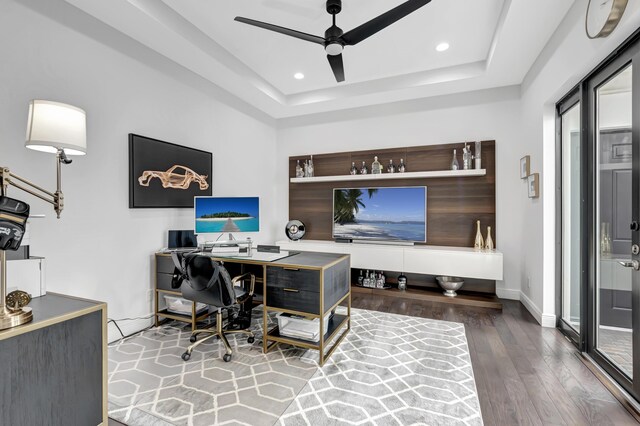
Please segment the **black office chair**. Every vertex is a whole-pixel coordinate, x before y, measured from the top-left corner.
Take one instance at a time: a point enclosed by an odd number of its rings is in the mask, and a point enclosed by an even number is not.
[[[229,362],[233,352],[225,334],[240,333],[248,335],[247,343],[252,343],[256,340],[254,335],[249,329],[223,328],[222,310],[243,304],[252,299],[255,288],[255,276],[250,273],[243,274],[232,279],[224,266],[208,256],[197,253],[183,253],[173,252],[172,258],[179,274],[180,286],[183,298],[193,301],[210,305],[217,309],[215,330],[209,328],[193,330],[190,340],[193,344],[188,347],[182,357],[184,361],[189,360],[193,349],[202,343],[214,337],[220,338],[226,349],[226,353],[223,357],[224,362]],[[249,288],[245,289],[242,284],[246,279],[250,280]],[[210,335],[198,341],[197,336],[205,333]]]

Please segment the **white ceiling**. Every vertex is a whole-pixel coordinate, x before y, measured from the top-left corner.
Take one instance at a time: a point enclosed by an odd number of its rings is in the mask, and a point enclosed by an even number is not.
[[[575,0],[435,0],[360,44],[346,47],[343,53],[346,81],[340,84],[335,81],[322,46],[299,40],[234,21],[234,16],[242,16],[321,36],[331,24],[331,16],[326,12],[324,0],[236,0],[230,1],[192,0],[65,0],[86,12],[276,118],[288,117],[488,88],[519,84]],[[344,0],[342,12],[337,16],[337,23],[345,32],[402,3],[405,0]],[[438,53],[434,48],[441,42],[450,43],[450,50]],[[305,74],[304,80],[293,79],[296,72]]]

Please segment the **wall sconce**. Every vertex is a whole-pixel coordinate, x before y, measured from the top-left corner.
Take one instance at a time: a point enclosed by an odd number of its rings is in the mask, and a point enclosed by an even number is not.
[[[25,147],[36,150],[56,154],[56,189],[53,193],[24,178],[12,173],[8,167],[0,167],[0,196],[6,196],[8,187],[12,186],[52,204],[59,219],[64,206],[64,198],[61,186],[61,166],[72,162],[68,155],[86,155],[86,115],[83,110],[73,106],[56,102],[41,100],[32,100],[29,105],[29,111]],[[6,329],[30,322],[32,318],[31,309],[17,306],[7,308],[6,301],[7,275],[6,271],[7,263],[5,250],[0,250],[0,261],[1,265],[0,278],[0,330]],[[22,239],[22,235],[15,237]]]

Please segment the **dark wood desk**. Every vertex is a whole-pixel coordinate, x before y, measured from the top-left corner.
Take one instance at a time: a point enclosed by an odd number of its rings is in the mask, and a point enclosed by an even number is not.
[[[107,425],[107,309],[104,303],[52,293],[33,299],[29,305],[33,310],[33,322],[0,332],[0,425],[62,425],[66,426]]]
[[[263,329],[267,331],[263,338],[263,349],[266,353],[277,344],[282,343],[319,351],[319,359],[321,366],[333,352],[351,328],[350,317],[351,312],[350,255],[326,253],[298,252],[287,257],[273,261],[258,260],[250,257],[227,257],[214,254],[209,254],[213,259],[224,263],[232,276],[251,271],[256,277],[256,282],[262,284],[258,296],[263,301]],[[268,331],[268,312],[282,312],[303,316],[310,319],[319,318],[319,330],[322,331],[327,322],[327,333],[320,333],[319,342],[281,336],[277,326]],[[166,282],[165,277],[158,277],[156,287],[156,318],[161,317],[171,318],[175,316],[157,309],[158,303],[157,295],[161,293],[180,294],[179,290],[174,290],[161,283]],[[156,253],[157,274],[173,272],[170,255],[165,253]],[[195,314],[195,304],[192,316],[181,316],[175,319],[191,322],[193,327],[199,318]],[[331,314],[340,305],[346,305],[346,314]],[[328,348],[325,346],[335,339],[335,343]],[[338,336],[339,332],[344,329],[343,333]]]

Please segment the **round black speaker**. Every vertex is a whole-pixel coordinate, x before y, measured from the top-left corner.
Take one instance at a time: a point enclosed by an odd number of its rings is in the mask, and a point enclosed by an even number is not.
[[[287,223],[285,228],[285,232],[287,236],[290,240],[295,241],[302,239],[306,232],[306,227],[301,221],[297,220],[292,220]]]

